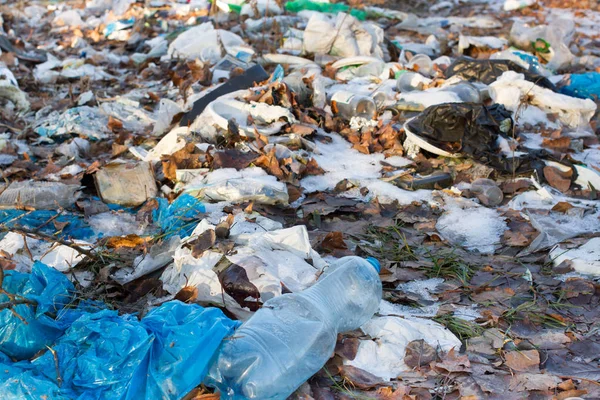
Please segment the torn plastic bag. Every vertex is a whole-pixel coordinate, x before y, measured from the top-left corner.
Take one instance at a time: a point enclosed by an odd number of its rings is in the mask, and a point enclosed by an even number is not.
[[[361,340],[355,358],[351,360],[345,360],[344,363],[361,369],[387,381],[397,378],[403,372],[410,371],[410,367],[404,363],[406,347],[413,340],[423,340],[434,348],[439,348],[443,351],[448,351],[454,348],[457,352],[461,345],[460,340],[446,328],[439,324],[430,320],[417,318],[402,318],[395,316],[385,316],[383,317],[374,317],[360,328],[365,333],[371,337],[366,340]]]
[[[557,266],[566,261],[575,271],[583,274],[600,275],[600,237],[595,237],[578,247],[566,250],[561,246],[556,246],[549,252],[549,256],[555,266]]]
[[[523,74],[526,80],[533,82],[540,86],[556,91],[556,87],[545,77],[529,71],[512,61],[508,60],[483,60],[473,59],[469,57],[458,57],[448,68],[445,73],[446,79],[455,76],[459,76],[470,81],[479,82],[486,84],[490,84],[497,80],[505,71],[513,71]]]
[[[18,296],[17,300],[23,298],[37,303],[37,305],[23,304],[12,307],[15,313],[8,309],[0,310],[0,351],[14,359],[20,360],[29,358],[55,341],[63,332],[65,327],[60,320],[60,312],[72,299],[74,288],[71,282],[60,272],[47,266],[40,262],[35,262],[30,275],[10,270],[4,272],[3,288],[6,292]],[[0,304],[9,300],[6,295],[0,295]]]
[[[289,197],[285,183],[278,181],[276,177],[267,174],[263,169],[256,167],[252,167],[238,171],[232,168],[226,168],[212,171],[204,176],[200,176],[192,181],[185,187],[184,191],[197,197],[211,201],[223,201],[236,202],[253,201],[264,204],[287,204]]]
[[[58,361],[58,372],[62,382],[59,392],[67,398],[108,400],[113,399],[166,399],[173,400],[180,399],[202,382],[208,366],[222,341],[240,323],[227,319],[219,309],[205,309],[199,306],[173,301],[154,309],[140,322],[134,315],[119,316],[116,311],[108,310],[84,314],[72,323],[63,336],[52,347]],[[56,362],[53,353],[48,351],[33,361],[29,367],[36,375],[50,383],[58,384]]]
[[[65,213],[58,216],[56,211],[44,210],[38,210],[29,212],[21,210],[16,210],[0,210],[0,223],[8,228],[19,227],[35,230],[64,239],[73,239],[86,240],[94,235],[94,231],[84,219],[78,215]],[[51,223],[46,223],[50,220],[54,221]]]
[[[254,50],[245,43],[243,39],[234,33],[221,29],[215,29],[212,20],[193,27],[182,33],[169,45],[168,54],[169,58],[182,58],[190,60],[198,58],[204,62],[209,62],[215,64],[226,54],[230,54],[245,61],[249,61],[254,54]],[[202,37],[202,41],[197,39]]]
[[[504,159],[497,153],[498,147],[497,142],[498,136],[503,136],[512,130],[513,123],[511,113],[501,105],[494,105],[487,107],[480,104],[470,103],[449,103],[428,107],[418,116],[408,122],[407,126],[411,133],[416,135],[438,148],[451,154],[458,153],[467,154],[479,162],[488,165],[505,172],[517,172],[521,173],[535,169],[531,162],[532,158],[527,156]]]
[[[587,99],[598,100],[600,97],[600,73],[596,72],[588,72],[581,74],[569,74],[567,80],[568,84],[560,88],[560,93],[571,96],[583,99]]]
[[[72,206],[79,196],[81,185],[65,184],[58,182],[32,181],[12,182],[0,195],[0,208],[8,208],[43,209],[54,210],[58,208],[68,208]]]
[[[158,208],[153,211],[153,220],[162,230],[166,239],[176,235],[182,238],[189,236],[193,231],[200,220],[200,215],[206,211],[204,205],[199,200],[192,196],[184,193],[178,197],[170,205],[165,198],[157,198],[158,204]]]
[[[30,103],[25,92],[19,89],[18,82],[12,73],[3,62],[0,62],[0,83],[0,98],[3,98],[13,103],[19,111],[28,111],[30,107]]]
[[[241,322],[231,320],[224,315],[222,311],[216,308],[206,308],[193,304],[189,305],[178,301],[171,301],[149,312],[141,321],[146,330],[154,335],[154,340],[146,359],[134,377],[126,399],[144,399],[149,400],[158,399],[173,400],[180,399],[202,382],[213,359],[224,338],[231,335]]]
[[[0,400],[37,400],[44,397],[49,400],[71,400],[61,394],[58,385],[44,378],[37,375],[28,369],[28,362],[22,362],[13,363],[7,356],[0,352]]]
[[[568,127],[582,131],[591,130],[589,124],[598,107],[591,99],[580,99],[557,93],[532,83],[524,79],[524,75],[511,71],[507,71],[496,81],[490,85],[490,95],[494,102],[503,105],[509,110],[520,113],[516,116],[520,124],[529,123],[535,125],[539,122],[543,122],[547,125],[552,125],[545,114],[551,113],[557,114],[560,121]],[[522,101],[525,97],[527,106],[523,106]]]

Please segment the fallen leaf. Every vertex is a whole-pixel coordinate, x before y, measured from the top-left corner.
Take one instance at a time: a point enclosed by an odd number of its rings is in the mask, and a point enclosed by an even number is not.
[[[198,296],[198,288],[196,287],[188,286],[184,286],[175,296],[175,300],[178,300],[185,303],[189,303],[195,300]]]
[[[122,129],[123,127],[123,123],[119,120],[111,116],[109,116],[108,125],[108,127],[112,132],[116,132]]]
[[[556,168],[550,166],[546,166],[543,170],[544,176],[550,185],[564,193],[569,190],[571,183],[570,177],[565,176],[566,174]]]
[[[305,176],[312,176],[323,175],[325,172],[318,164],[316,160],[313,158],[311,158],[306,165],[303,174]]]
[[[330,252],[334,252],[336,250],[344,250],[348,248],[344,241],[342,232],[329,232],[325,237],[321,243],[321,248],[326,251]]]
[[[571,138],[567,137],[559,137],[561,138],[552,139],[544,138],[542,142],[542,146],[562,153],[566,152],[569,148],[571,142]]]
[[[405,364],[411,368],[416,368],[424,366],[429,364],[436,359],[436,350],[428,344],[422,339],[420,340],[415,340],[409,343],[406,347],[404,361]]]
[[[249,308],[253,311],[257,310],[260,304],[259,302],[251,302],[245,300],[249,297],[256,299],[260,299],[260,293],[257,287],[252,283],[250,281],[244,268],[236,264],[231,264],[228,268],[218,274],[219,280],[225,292],[235,299],[238,304]]]
[[[467,355],[460,356],[456,354],[454,347],[448,353],[442,362],[438,362],[434,364],[435,369],[440,370],[444,370],[448,372],[469,372],[471,368],[469,360]]]
[[[192,249],[192,256],[196,258],[201,257],[204,252],[212,247],[215,243],[216,239],[216,235],[214,229],[208,229],[201,234],[195,239],[189,242],[185,246]]]
[[[359,338],[346,337],[338,340],[335,349],[335,353],[341,357],[347,360],[353,360],[356,356],[360,342]]]
[[[527,350],[525,351],[512,351],[505,353],[505,364],[513,370],[520,372],[539,372],[540,356],[538,350]]]
[[[343,365],[341,369],[341,376],[347,381],[355,387],[362,389],[370,389],[384,383],[382,379],[368,372],[356,367],[348,365]]]
[[[226,150],[213,153],[211,155],[213,158],[212,164],[212,168],[216,169],[227,168],[234,168],[238,171],[247,167],[258,158],[257,154],[253,152],[243,152],[239,150],[235,149],[226,149]]]
[[[556,212],[565,213],[569,210],[573,208],[574,208],[574,206],[567,202],[558,202],[557,204],[553,206],[551,210]]]

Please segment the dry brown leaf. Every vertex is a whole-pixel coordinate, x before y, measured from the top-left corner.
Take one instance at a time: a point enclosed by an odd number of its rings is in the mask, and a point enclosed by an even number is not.
[[[554,206],[553,206],[551,210],[556,212],[565,213],[569,210],[573,208],[574,208],[574,206],[567,202],[559,202]]]
[[[570,187],[571,183],[571,178],[564,175],[568,175],[556,168],[549,166],[543,168],[544,176],[550,185],[555,188],[564,193],[568,191]]]
[[[318,164],[316,160],[312,157],[307,163],[303,172],[304,177],[305,176],[312,176],[323,175],[325,172]]]
[[[436,359],[436,350],[431,346],[421,339],[422,340],[415,340],[409,343],[406,347],[405,352],[404,363],[411,368],[416,368],[424,366],[429,364]]]
[[[125,236],[116,236],[107,238],[106,246],[109,248],[136,248],[139,246],[143,246],[151,240],[150,238],[144,238],[134,234],[132,234]]]
[[[185,303],[189,303],[195,300],[198,296],[198,288],[196,287],[188,286],[184,286],[175,296],[175,300],[178,300]]]
[[[119,120],[111,116],[109,116],[108,124],[108,128],[113,132],[117,132],[121,130],[123,127],[123,123]]]
[[[539,372],[540,356],[538,350],[526,350],[524,351],[512,351],[505,353],[505,364],[512,370],[520,372]]]
[[[197,258],[201,257],[204,252],[212,247],[215,243],[216,239],[216,235],[214,229],[208,229],[201,234],[195,239],[187,243],[185,247],[191,248],[193,257]]]
[[[321,248],[326,251],[330,252],[334,252],[336,250],[344,250],[348,248],[344,241],[342,232],[329,232],[325,237],[321,243]]]
[[[571,142],[571,138],[567,137],[559,137],[561,138],[551,139],[545,138],[542,142],[542,146],[553,150],[559,152],[566,152],[569,148]]]

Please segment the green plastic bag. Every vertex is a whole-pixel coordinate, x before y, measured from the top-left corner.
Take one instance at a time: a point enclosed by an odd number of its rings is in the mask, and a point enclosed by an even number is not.
[[[316,2],[309,0],[294,0],[286,2],[285,9],[289,11],[296,13],[304,10],[317,11],[325,13],[336,13],[343,12],[348,13],[359,20],[366,20],[367,14],[365,11],[356,9],[351,9],[348,5],[339,3],[326,3]]]

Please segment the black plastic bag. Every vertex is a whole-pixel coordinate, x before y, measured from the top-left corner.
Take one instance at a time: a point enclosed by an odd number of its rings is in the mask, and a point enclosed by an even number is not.
[[[522,173],[529,172],[540,167],[535,163],[536,157],[528,156],[509,158],[502,157],[498,152],[498,136],[505,136],[513,130],[513,122],[511,112],[505,109],[503,105],[495,104],[489,107],[474,103],[446,103],[426,108],[421,114],[408,123],[408,129],[431,144],[446,151],[453,153],[462,153],[468,155],[478,162],[488,165],[501,172],[510,173]]]
[[[526,80],[530,81],[540,86],[555,91],[558,89],[548,79],[538,74],[529,71],[512,61],[508,60],[479,60],[466,57],[458,57],[448,68],[445,73],[447,79],[456,75],[461,77],[470,81],[481,82],[485,84],[489,84],[495,81],[506,71],[514,71],[524,75]]]

